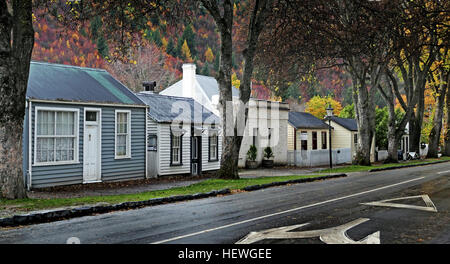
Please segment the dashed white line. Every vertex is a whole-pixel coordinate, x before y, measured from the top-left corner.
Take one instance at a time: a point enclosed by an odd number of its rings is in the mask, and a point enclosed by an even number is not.
[[[426,178],[424,177],[421,177],[413,179],[381,187],[370,190],[357,193],[349,195],[328,200],[316,203],[294,208],[287,210],[271,214],[261,216],[229,224],[217,227],[196,232],[167,239],[151,243],[152,244],[160,244],[169,242],[181,239],[198,235],[226,228],[251,222],[275,216],[292,212],[325,204],[354,197],[373,192],[389,188],[419,180]]]
[[[450,173],[450,170],[446,170],[448,171],[443,171],[437,173],[439,174]]]

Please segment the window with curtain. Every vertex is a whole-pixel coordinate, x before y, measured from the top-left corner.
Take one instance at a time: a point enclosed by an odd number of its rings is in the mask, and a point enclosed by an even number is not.
[[[129,158],[131,153],[130,142],[130,123],[131,125],[130,119],[131,111],[116,111],[116,145],[115,154],[116,158]]]
[[[76,154],[78,150],[76,128],[77,111],[65,111],[41,110],[37,109],[36,124],[35,160],[37,164],[42,163],[49,163],[76,162],[77,160]]]

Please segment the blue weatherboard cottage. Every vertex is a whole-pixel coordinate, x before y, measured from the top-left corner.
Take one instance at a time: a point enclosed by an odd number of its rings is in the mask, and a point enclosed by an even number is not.
[[[142,179],[146,177],[146,119],[148,107],[126,87],[104,70],[38,62],[31,62],[27,93],[26,113],[24,121],[23,144],[24,157],[23,161],[24,175],[28,189],[64,185],[123,180]]]

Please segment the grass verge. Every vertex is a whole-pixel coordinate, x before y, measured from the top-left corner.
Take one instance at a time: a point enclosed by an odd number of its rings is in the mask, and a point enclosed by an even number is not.
[[[438,161],[450,161],[450,157],[445,157],[447,156],[436,159],[416,160],[405,162],[396,163],[382,164],[370,166],[351,165],[349,166],[341,167],[332,169],[332,170],[328,169],[320,171],[320,173],[348,173],[355,172],[368,171],[372,169],[382,168],[393,167],[399,167],[407,165],[426,165],[426,164]]]
[[[63,207],[76,206],[101,203],[114,204],[125,202],[142,201],[154,198],[159,198],[180,195],[185,195],[208,192],[227,188],[233,190],[239,190],[248,186],[266,184],[274,182],[285,181],[307,178],[312,178],[321,176],[323,175],[296,175],[294,176],[264,177],[259,178],[231,180],[213,179],[207,180],[184,187],[179,187],[163,190],[158,190],[132,194],[127,194],[103,196],[92,196],[76,198],[33,199],[9,200],[0,199],[0,211],[11,209],[23,212]]]

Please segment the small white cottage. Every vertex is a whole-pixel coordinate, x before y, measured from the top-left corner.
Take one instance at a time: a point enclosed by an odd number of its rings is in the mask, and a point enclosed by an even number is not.
[[[257,147],[257,163],[261,165],[263,158],[263,151],[267,146],[271,147],[274,154],[274,165],[287,165],[287,130],[289,108],[288,104],[279,102],[263,100],[259,100],[251,98],[248,104],[248,120],[244,131],[242,144],[240,149],[238,167],[246,167],[247,152],[252,144]],[[172,85],[160,92],[160,94],[175,96],[180,96],[186,98],[191,98],[218,116],[220,116],[218,105],[219,103],[219,86],[215,78],[196,74],[196,65],[189,63],[183,65],[183,76],[181,80]],[[237,107],[239,103],[239,90],[232,86],[233,105]]]
[[[220,122],[219,118],[200,104],[189,98],[161,95],[147,89],[147,91],[135,94],[149,107],[147,122],[147,127],[148,133],[147,137],[148,177],[155,177],[180,174],[191,175],[200,175],[204,172],[209,171],[214,171],[220,169],[221,143],[221,136],[219,132]]]

